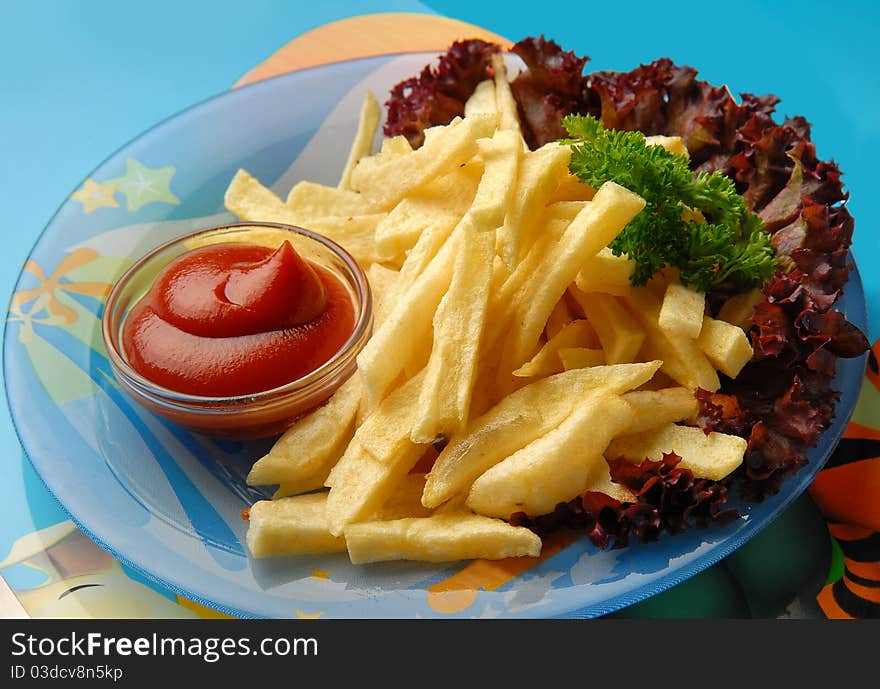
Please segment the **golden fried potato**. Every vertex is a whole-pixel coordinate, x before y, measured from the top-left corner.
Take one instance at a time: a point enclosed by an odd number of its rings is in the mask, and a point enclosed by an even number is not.
[[[555,428],[493,466],[475,480],[467,497],[467,505],[477,513],[506,519],[518,511],[535,516],[550,513],[561,502],[566,502],[583,493],[604,462],[603,455],[610,441],[633,421],[634,415],[632,408],[619,396],[600,391],[592,394],[576,406],[571,415]]]
[[[763,294],[760,289],[756,288],[747,292],[733,296],[724,303],[718,313],[718,319],[737,326],[746,331],[750,326],[750,320],[753,313],[755,305],[763,298]]]
[[[270,501],[257,501],[250,509],[249,522],[246,538],[247,545],[253,557],[258,558],[280,556],[342,552],[347,548],[343,537],[330,535],[326,513],[327,493],[314,493]]]
[[[329,399],[327,403],[297,420],[275,443],[267,454],[253,465],[247,477],[248,485],[260,485],[291,484],[314,480],[315,476],[330,468],[339,459],[354,431],[354,423],[362,392],[360,381],[356,375],[343,384]]]
[[[504,521],[466,513],[436,515],[429,517],[367,522],[348,526],[345,530],[345,538],[351,562],[355,564],[393,560],[415,560],[431,562],[444,562],[478,558],[493,560],[514,557],[537,557],[541,551],[541,539],[533,532],[523,527],[514,527]]]
[[[675,422],[692,420],[696,418],[698,411],[698,402],[692,391],[682,387],[669,387],[656,390],[639,390],[627,393],[622,398],[633,407],[635,414],[633,423],[626,429],[626,434],[636,434],[662,426],[666,426]]]
[[[371,153],[372,145],[382,114],[381,107],[372,92],[367,91],[365,95],[360,113],[357,131],[351,146],[339,183],[339,189],[350,189],[351,174],[358,161]]]
[[[626,296],[631,288],[631,280],[635,267],[635,262],[625,256],[615,256],[607,246],[585,262],[576,278],[576,287],[585,293],[598,292],[620,296]]]
[[[605,352],[601,349],[582,347],[565,347],[559,349],[558,356],[562,365],[563,369],[567,371],[572,369],[598,367],[606,364],[606,357]]]
[[[682,337],[668,337],[660,327],[658,322],[661,305],[659,299],[646,288],[633,288],[624,299],[633,314],[646,332],[646,339],[640,357],[663,360],[662,371],[682,386],[692,391],[699,387],[714,392],[720,387],[720,381],[714,368],[693,340]]]
[[[667,286],[658,319],[658,323],[661,329],[665,331],[669,337],[684,337],[696,340],[702,327],[705,310],[705,294],[698,292],[692,288],[676,283],[672,283]]]
[[[524,153],[520,161],[517,180],[511,203],[508,207],[503,227],[499,232],[500,254],[508,267],[513,269],[519,261],[524,247],[530,244],[529,232],[533,230],[539,216],[556,188],[561,172],[567,169],[570,157],[570,148],[551,142],[534,151]]]
[[[495,85],[493,79],[487,79],[477,84],[475,90],[465,103],[464,108],[464,114],[465,118],[475,115],[482,114],[489,114],[497,117],[497,109],[495,89]]]
[[[486,319],[495,243],[494,234],[476,227],[471,223],[465,223],[449,289],[441,300],[433,318],[433,344],[417,406],[417,413],[411,435],[413,442],[428,443],[439,435],[449,436],[460,431],[467,423],[480,350],[479,346]]]
[[[333,217],[370,214],[380,212],[384,209],[373,206],[359,193],[347,190],[306,181],[302,181],[293,186],[287,197],[286,204],[294,213],[303,217]]]
[[[697,340],[697,344],[712,364],[720,371],[731,378],[735,378],[746,364],[753,358],[753,351],[748,338],[742,329],[735,325],[705,316],[700,334]]]
[[[618,437],[611,442],[606,451],[606,457],[611,458],[622,456],[633,462],[642,462],[646,457],[658,462],[664,453],[673,452],[681,457],[680,467],[691,470],[695,477],[720,480],[739,467],[743,460],[748,443],[745,439],[737,436],[714,432],[706,434],[701,428],[672,424],[663,427],[637,434]]]

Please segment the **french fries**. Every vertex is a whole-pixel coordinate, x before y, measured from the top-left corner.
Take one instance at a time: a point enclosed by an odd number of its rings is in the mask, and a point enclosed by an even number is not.
[[[598,345],[598,338],[595,330],[588,320],[581,319],[569,321],[557,334],[548,340],[531,360],[513,372],[514,376],[525,377],[546,376],[563,370],[564,361],[561,357],[561,352],[566,349],[582,347],[594,347]]]
[[[441,171],[447,172],[467,162],[476,152],[476,140],[493,135],[498,117],[490,114],[478,114],[464,119],[458,119],[431,137],[427,137],[423,146],[409,154],[373,163],[370,158],[362,158],[351,173],[351,187],[383,205],[392,206],[409,193],[438,176]]]
[[[524,153],[520,162],[516,186],[507,211],[503,227],[499,234],[500,254],[506,265],[512,269],[517,265],[523,246],[528,239],[529,229],[534,226],[537,218],[555,190],[562,171],[567,169],[570,156],[570,149],[552,142],[532,152]]]
[[[357,358],[358,371],[323,405],[298,420],[250,470],[249,484],[278,486],[273,499],[252,506],[247,541],[253,557],[346,552],[353,564],[405,559],[441,562],[475,558],[536,557],[542,542],[534,532],[506,523],[518,511],[535,518],[588,491],[598,491],[627,503],[637,500],[627,488],[612,481],[606,459],[623,455],[634,462],[674,451],[697,477],[722,478],[743,462],[744,439],[697,429],[695,388],[719,389],[718,371],[733,378],[752,355],[742,328],[754,303],[753,296],[734,297],[715,320],[705,313],[705,297],[681,285],[674,271],[662,271],[645,287],[632,287],[633,260],[613,254],[608,245],[644,206],[646,201],[613,182],[592,190],[568,171],[569,148],[556,142],[530,152],[524,140],[501,56],[495,56],[493,78],[482,82],[465,104],[464,117],[425,130],[425,143],[415,151],[403,136],[384,138],[378,151],[371,151],[378,120],[376,99],[367,96],[339,187],[299,181],[283,201],[243,169],[234,177],[226,193],[226,207],[245,221],[274,221],[302,226],[327,235],[349,251],[366,272],[373,292],[375,330]],[[679,137],[651,137],[648,142],[681,153],[684,144]]]
[[[569,288],[569,293],[573,296],[583,313],[595,329],[604,354],[605,361],[610,364],[635,362],[646,336],[644,331],[632,315],[611,295],[599,293],[589,294],[582,292],[577,286]]]
[[[466,491],[477,478],[499,462],[556,427],[574,411],[574,407],[594,391],[603,390],[616,393],[633,389],[650,379],[659,367],[660,361],[639,364],[586,368],[561,373],[541,379],[506,396],[495,406],[470,424],[463,435],[453,438],[440,454],[427,478],[423,500],[425,506],[436,507],[455,495]]]

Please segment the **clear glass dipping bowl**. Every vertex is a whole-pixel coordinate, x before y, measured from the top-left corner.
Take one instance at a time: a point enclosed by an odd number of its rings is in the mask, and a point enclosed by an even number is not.
[[[117,282],[108,296],[102,320],[102,333],[108,357],[117,379],[126,393],[149,410],[191,430],[213,436],[242,439],[265,437],[281,433],[299,417],[326,401],[356,370],[356,358],[370,337],[372,326],[372,300],[368,281],[362,269],[344,249],[327,238],[299,227],[273,223],[255,222],[234,224],[198,231],[164,244],[137,261]],[[198,396],[179,392],[158,385],[136,372],[129,364],[122,345],[122,327],[131,309],[147,292],[158,274],[172,261],[188,251],[208,245],[224,243],[242,243],[276,248],[287,239],[300,255],[332,272],[348,289],[354,306],[355,326],[351,336],[333,357],[313,372],[277,388],[241,396],[223,397]]]

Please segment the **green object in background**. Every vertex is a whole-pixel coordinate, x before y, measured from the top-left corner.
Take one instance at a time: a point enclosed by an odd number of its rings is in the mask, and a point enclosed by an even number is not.
[[[815,597],[826,582],[831,561],[831,544],[826,524],[820,512],[808,495],[804,494],[764,531],[726,558],[722,563],[740,585],[754,617],[778,617],[795,600],[814,605]]]
[[[659,594],[612,614],[609,618],[648,619],[679,619],[750,618],[749,607],[742,592],[725,567],[714,566]]]

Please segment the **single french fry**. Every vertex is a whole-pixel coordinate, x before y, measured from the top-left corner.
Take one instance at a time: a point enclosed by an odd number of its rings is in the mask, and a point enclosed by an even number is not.
[[[357,129],[339,184],[339,189],[350,189],[351,173],[358,161],[371,153],[372,143],[380,121],[382,113],[381,107],[372,92],[367,91],[365,95],[361,110]]]
[[[615,438],[609,445],[605,457],[614,458],[622,456],[633,462],[640,462],[646,458],[659,462],[664,453],[674,453],[681,457],[679,467],[691,470],[696,478],[705,478],[713,480],[720,480],[737,468],[742,462],[748,444],[745,439],[737,436],[714,432],[707,434],[700,428],[673,424],[642,433]]]
[[[330,534],[326,509],[327,493],[314,493],[270,501],[258,501],[250,507],[249,522],[246,539],[249,550],[254,558],[340,552],[345,551],[346,546],[344,538]]]
[[[639,390],[627,393],[622,398],[633,407],[635,413],[633,422],[625,431],[627,435],[639,433],[680,421],[686,421],[696,418],[698,411],[698,402],[693,392],[682,387],[672,387],[656,390]]]
[[[380,152],[378,155],[383,156],[387,159],[392,157],[405,155],[411,153],[413,149],[407,138],[401,134],[396,136],[383,138],[380,148]]]
[[[738,376],[741,370],[753,358],[753,351],[748,338],[742,329],[735,325],[705,316],[700,334],[697,340],[697,344],[710,361],[719,371],[732,378]]]
[[[453,437],[438,457],[428,475],[423,500],[425,507],[436,507],[457,494],[465,492],[477,477],[500,461],[559,425],[584,398],[596,390],[618,393],[636,388],[651,378],[660,366],[660,361],[646,363],[596,367],[569,371],[538,380],[508,395],[484,414],[470,422],[464,433]]]
[[[525,527],[515,527],[503,521],[466,513],[451,513],[422,518],[412,518],[389,521],[376,521],[350,525],[345,530],[345,538],[351,562],[355,564],[394,560],[415,560],[433,562],[447,562],[468,559],[481,559],[494,560],[515,557],[537,557],[541,550],[541,538]]]
[[[547,221],[554,220],[565,220],[570,222],[585,208],[589,201],[575,200],[577,201],[559,201],[551,203],[545,207],[543,213],[544,217]]]
[[[332,464],[324,467],[321,471],[303,479],[281,483],[272,496],[272,500],[309,493],[324,488],[324,484],[332,468]],[[340,457],[346,446],[342,444],[339,456]]]
[[[750,320],[753,313],[755,305],[762,299],[763,295],[761,289],[756,288],[747,292],[736,295],[728,299],[722,306],[718,313],[718,319],[740,327],[744,330],[748,330],[751,324]]]
[[[705,294],[677,283],[670,283],[666,289],[658,319],[659,326],[671,337],[684,337],[696,340],[702,327],[705,310]]]
[[[496,109],[498,113],[498,128],[502,130],[511,130],[517,133],[521,146],[523,146],[521,131],[518,113],[518,107],[511,90],[503,55],[497,52],[491,60],[493,70],[496,101]]]
[[[286,205],[296,214],[302,217],[326,217],[362,215],[380,212],[385,209],[375,207],[359,193],[345,189],[323,185],[308,181],[302,181],[294,185],[287,196]]]
[[[628,311],[614,296],[602,293],[585,293],[575,286],[570,286],[568,293],[572,296],[595,329],[605,355],[605,361],[610,364],[635,362],[645,339],[645,331]]]
[[[432,511],[422,505],[421,498],[424,488],[426,475],[422,473],[410,473],[401,479],[393,492],[379,509],[372,519],[381,521],[413,517],[426,517],[431,515]]]
[[[474,481],[468,496],[467,505],[479,514],[507,519],[517,511],[536,516],[552,512],[558,503],[571,500],[584,491],[604,463],[602,454],[612,439],[633,421],[633,409],[618,396],[598,391],[579,404],[568,418],[557,427],[492,467]]]
[[[604,350],[584,347],[565,347],[558,350],[558,357],[565,371],[573,369],[595,367],[607,364]]]
[[[576,319],[576,316],[569,304],[567,299],[564,297],[558,300],[549,317],[545,326],[545,333],[548,339],[552,339],[562,331],[564,327]]]
[[[477,84],[475,90],[465,103],[464,108],[464,114],[465,118],[473,115],[484,114],[488,114],[497,116],[498,111],[496,102],[495,85],[493,79],[487,79]]]
[[[248,485],[290,484],[311,479],[325,468],[329,469],[338,459],[354,431],[353,426],[361,395],[361,382],[355,374],[331,396],[327,403],[297,420],[275,443],[267,454],[253,465],[247,477]]]
[[[610,469],[606,461],[601,462],[597,471],[590,480],[585,492],[600,492],[608,496],[621,502],[633,503],[637,502],[637,496],[628,488],[622,484],[613,481],[610,474]]]
[[[411,435],[413,441],[419,443],[430,442],[439,435],[449,435],[459,432],[467,422],[479,355],[479,347],[486,318],[495,242],[494,234],[477,227],[473,223],[465,222],[462,227],[462,236],[449,289],[441,300],[433,319],[433,344],[417,406],[418,411]]]
[[[586,184],[580,182],[576,175],[567,172],[561,179],[556,189],[550,197],[550,202],[554,204],[558,202],[580,202],[592,200],[596,190]]]
[[[366,271],[373,299],[373,313],[374,327],[378,327],[384,320],[394,301],[400,273],[381,264],[375,262]]]
[[[689,153],[682,138],[679,136],[654,135],[645,137],[646,146],[659,146],[671,153],[684,156],[689,158]]]

